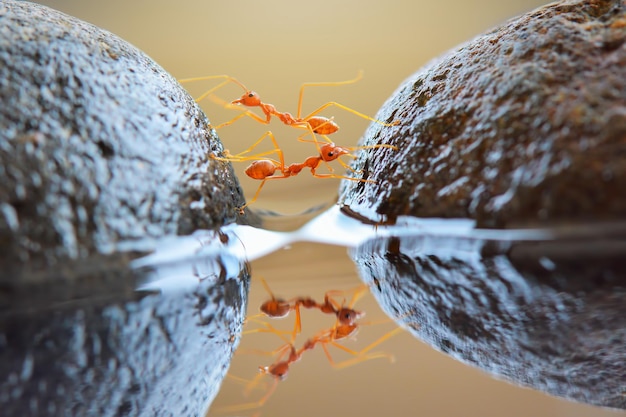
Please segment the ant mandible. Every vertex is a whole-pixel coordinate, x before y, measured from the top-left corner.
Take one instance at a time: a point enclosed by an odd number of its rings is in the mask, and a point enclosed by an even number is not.
[[[349,151],[359,149],[386,148],[397,150],[396,146],[384,144],[350,147],[342,147],[330,142],[320,146],[318,155],[307,157],[304,162],[285,165],[283,151],[278,145],[272,132],[268,131],[248,149],[238,154],[232,156],[227,150],[224,157],[220,157],[210,154],[210,158],[221,161],[236,162],[254,160],[246,169],[245,174],[250,178],[262,181],[252,199],[237,209],[242,215],[245,208],[256,201],[267,180],[283,179],[298,175],[304,168],[309,168],[313,176],[319,178],[335,178],[353,181],[374,183],[373,180],[362,179],[333,174],[320,174],[315,171],[322,162],[327,163],[337,159],[344,168],[354,171],[344,162],[338,158],[345,155],[353,156]],[[268,151],[254,155],[246,155],[268,136],[274,144],[274,150]],[[272,153],[277,153],[279,160],[259,158]],[[279,170],[282,175],[273,175]]]
[[[233,77],[226,75],[218,75],[181,79],[179,83],[223,78],[226,80],[202,94],[194,101],[199,102],[210,96],[216,102],[226,108],[237,108],[236,105],[242,105],[246,107],[259,107],[265,115],[265,119],[250,110],[245,110],[239,115],[230,120],[215,127],[217,129],[231,124],[243,117],[248,116],[260,123],[269,124],[272,116],[278,117],[283,124],[297,128],[306,129],[312,136],[313,142],[319,147],[315,134],[328,135],[336,132],[340,128],[332,119],[317,115],[325,109],[332,106],[340,108],[362,118],[384,126],[393,126],[400,124],[398,120],[389,123],[370,117],[351,108],[336,102],[327,102],[302,118],[301,115],[302,104],[305,88],[313,86],[337,86],[355,83],[363,77],[361,70],[354,79],[336,82],[303,83],[300,89],[296,117],[287,112],[281,112],[272,104],[263,102],[257,92],[248,89],[239,81]],[[213,93],[225,85],[232,82],[240,86],[244,91],[241,97],[229,103],[215,97]]]

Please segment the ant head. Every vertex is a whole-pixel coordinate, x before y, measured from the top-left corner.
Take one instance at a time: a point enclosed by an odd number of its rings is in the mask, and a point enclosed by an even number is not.
[[[247,90],[239,99],[232,101],[231,105],[232,104],[241,104],[245,106],[259,106],[261,102],[259,95],[255,92],[250,90]]]
[[[328,143],[321,146],[321,151],[320,155],[324,161],[329,162],[334,160],[338,158],[343,155],[349,154],[349,150],[343,147],[337,146],[333,143]]]
[[[352,325],[366,314],[364,312],[360,312],[346,307],[342,307],[337,311],[336,315],[339,322],[344,325]]]
[[[353,336],[358,332],[359,325],[355,323],[350,324],[343,324],[336,326],[334,330],[334,334],[335,340]]]

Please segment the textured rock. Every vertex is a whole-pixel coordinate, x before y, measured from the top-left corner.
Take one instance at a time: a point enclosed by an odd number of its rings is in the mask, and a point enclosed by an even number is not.
[[[202,256],[164,265],[146,265],[133,274],[126,269],[92,272],[87,278],[110,282],[118,289],[122,283],[135,284],[135,278],[155,276],[170,282],[162,288],[153,283],[150,291],[137,291],[127,294],[111,290],[63,299],[49,300],[39,306],[32,305],[0,312],[0,407],[5,417],[80,416],[108,417],[139,416],[196,417],[205,413],[219,389],[239,340],[247,305],[249,274],[243,261],[222,256]]]
[[[362,276],[385,309],[416,336],[449,355],[518,384],[589,404],[625,409],[626,341],[624,218],[626,206],[626,5],[622,0],[570,0],[548,5],[512,20],[436,60],[406,80],[380,110],[377,119],[402,122],[396,127],[371,126],[361,141],[366,145],[381,143],[396,145],[400,150],[378,149],[362,153],[352,166],[373,183],[343,181],[339,200],[346,213],[371,222],[396,222],[400,216],[455,218],[474,220],[479,228],[539,228],[540,238],[515,239],[512,230],[500,230],[502,240],[481,240],[477,229],[460,238],[449,220],[434,228],[440,234],[430,235],[421,222],[413,231],[403,226],[403,237],[372,240],[351,252]],[[491,237],[499,231],[488,230]]]
[[[626,261],[624,246],[626,227],[602,229],[587,228],[579,230],[563,229],[567,233],[549,240],[502,241],[463,237],[433,236],[416,230],[415,236],[376,239],[365,244],[351,253],[361,275],[385,311],[417,337],[444,353],[517,384],[576,401],[613,408],[626,409],[624,390],[626,383]]]
[[[622,219],[626,210],[626,59],[626,5],[620,0],[570,0],[549,5],[512,20],[432,62],[404,82],[381,109],[377,117],[383,120],[400,119],[401,125],[390,128],[372,125],[362,140],[364,144],[387,143],[399,146],[399,151],[380,150],[363,153],[353,166],[374,183],[343,181],[340,201],[349,212],[374,222],[394,222],[399,215],[423,217],[472,218],[482,227],[512,227],[569,222]]]
[[[0,264],[18,262],[20,269],[27,263],[31,268],[53,264],[61,259],[78,259],[94,253],[107,254],[114,252],[118,242],[131,239],[190,233],[197,228],[215,228],[235,220],[235,207],[244,200],[238,183],[228,166],[207,158],[207,152],[222,150],[221,144],[215,134],[207,128],[207,118],[172,77],[140,51],[108,32],[36,4],[6,1],[0,5],[0,97],[0,238]]]
[[[243,204],[242,192],[230,166],[206,157],[209,152],[222,152],[222,146],[203,113],[177,82],[143,53],[112,34],[48,8],[33,3],[4,1],[0,3],[0,250],[0,411],[3,416],[201,416],[217,392],[239,338],[246,307],[249,275],[243,260],[226,258],[219,248],[199,261],[188,260],[187,272],[147,265],[137,270],[131,262],[167,236],[186,235],[197,229],[216,229],[238,219],[235,208]],[[174,280],[173,290],[136,291],[138,283],[155,274]],[[227,244],[226,234],[207,234],[205,246]],[[210,271],[200,276],[195,272],[209,266]]]

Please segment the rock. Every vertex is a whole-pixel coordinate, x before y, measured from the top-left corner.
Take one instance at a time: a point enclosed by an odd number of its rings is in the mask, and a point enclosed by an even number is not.
[[[488,239],[430,234],[418,231],[412,236],[373,239],[351,252],[360,274],[385,311],[414,335],[438,350],[508,381],[553,395],[598,406],[626,409],[624,389],[626,382],[626,261],[624,246],[625,227],[617,228],[587,228],[554,230],[553,239]]]
[[[551,4],[512,20],[432,62],[405,81],[380,110],[377,119],[402,122],[392,128],[372,125],[361,140],[363,144],[387,143],[398,146],[398,151],[382,149],[362,153],[353,167],[375,183],[343,181],[339,202],[345,206],[345,211],[373,222],[393,223],[399,215],[475,219],[479,227],[511,228],[560,223],[623,219],[626,208],[626,155],[626,8],[622,0],[570,0]]]
[[[4,104],[0,110],[0,205],[0,262],[18,261],[19,266],[45,266],[60,259],[77,259],[92,254],[110,254],[120,241],[189,233],[200,228],[214,228],[235,221],[235,208],[243,199],[237,180],[227,165],[213,161],[206,154],[223,149],[219,139],[207,126],[207,119],[191,98],[169,74],[138,50],[110,33],[37,4],[8,1],[0,7],[3,34],[0,39],[0,96]]]
[[[513,382],[565,398],[601,406],[625,409],[626,341],[624,218],[626,201],[626,3],[620,0],[569,0],[547,5],[506,23],[434,61],[405,81],[380,110],[377,119],[401,123],[390,128],[372,124],[362,139],[362,145],[391,144],[400,148],[362,151],[352,167],[370,182],[342,181],[339,201],[345,212],[366,222],[401,224],[400,237],[374,239],[351,252],[362,277],[386,311],[417,337],[451,356]],[[431,228],[432,218],[445,219]]]
[[[208,120],[184,89],[145,54],[109,32],[35,3],[8,0],[0,3],[0,254],[0,408],[4,416],[106,416],[155,415],[196,416],[203,413],[217,391],[238,340],[246,306],[249,275],[243,261],[234,260],[227,269],[221,254],[206,258],[213,271],[179,292],[135,291],[142,280],[158,271],[158,267],[133,268],[131,261],[156,247],[161,238],[190,234],[197,229],[215,229],[238,220],[236,208],[245,201],[231,166],[207,158],[208,153],[224,150],[214,131],[208,128]],[[221,233],[212,237],[220,245]]]

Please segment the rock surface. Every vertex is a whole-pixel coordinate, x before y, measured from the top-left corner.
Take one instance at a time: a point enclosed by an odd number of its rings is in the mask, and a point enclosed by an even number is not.
[[[396,153],[388,149],[364,152],[353,166],[374,183],[343,181],[339,201],[349,213],[376,222],[393,222],[400,215],[475,219],[481,227],[507,228],[570,222],[623,219],[626,208],[626,93],[626,6],[622,0],[570,0],[551,4],[510,21],[432,62],[405,81],[380,110],[377,118],[383,120],[401,120],[401,125],[390,128],[372,124],[362,140],[363,144],[389,143],[400,147]]]
[[[432,62],[404,82],[377,114],[379,120],[400,120],[399,126],[387,127],[372,124],[361,141],[365,145],[384,143],[398,146],[398,151],[379,149],[362,152],[352,167],[372,182],[343,181],[339,201],[347,214],[374,223],[417,221],[415,230],[403,226],[402,237],[374,239],[351,252],[361,275],[385,310],[416,336],[449,355],[518,384],[577,401],[625,410],[626,340],[624,218],[626,208],[626,4],[621,0],[569,0],[550,4],[508,22]],[[431,221],[417,218],[460,218],[459,222],[444,221],[433,228],[438,234],[431,236],[425,226]],[[538,232],[538,238],[513,238],[515,228],[534,228],[526,233]],[[461,238],[454,226],[468,219],[470,232]],[[503,238],[477,239],[480,231]]]
[[[242,192],[230,166],[206,157],[209,152],[222,152],[222,146],[203,113],[180,85],[150,58],[115,35],[39,4],[6,0],[0,3],[0,238],[0,413],[4,416],[197,416],[205,412],[225,373],[233,351],[238,342],[246,306],[249,275],[245,264],[235,258],[226,267],[224,255],[210,255],[204,261],[212,270],[202,277],[174,272],[175,279],[188,278],[191,283],[177,291],[137,291],[137,284],[160,269],[156,267],[133,268],[131,262],[166,236],[187,235],[197,229],[215,229],[237,220],[236,208],[244,202]],[[211,238],[220,244],[225,235],[215,234]]]
[[[169,74],[138,50],[110,33],[42,6],[30,3],[7,1],[0,5],[1,30],[0,51],[0,175],[0,263],[44,267],[61,259],[77,259],[93,253],[106,254],[114,252],[119,241],[188,233],[200,228],[216,228],[235,220],[235,208],[243,199],[237,180],[228,166],[206,157],[209,152],[222,150],[221,144],[215,133],[207,128],[207,119],[191,98]]]

